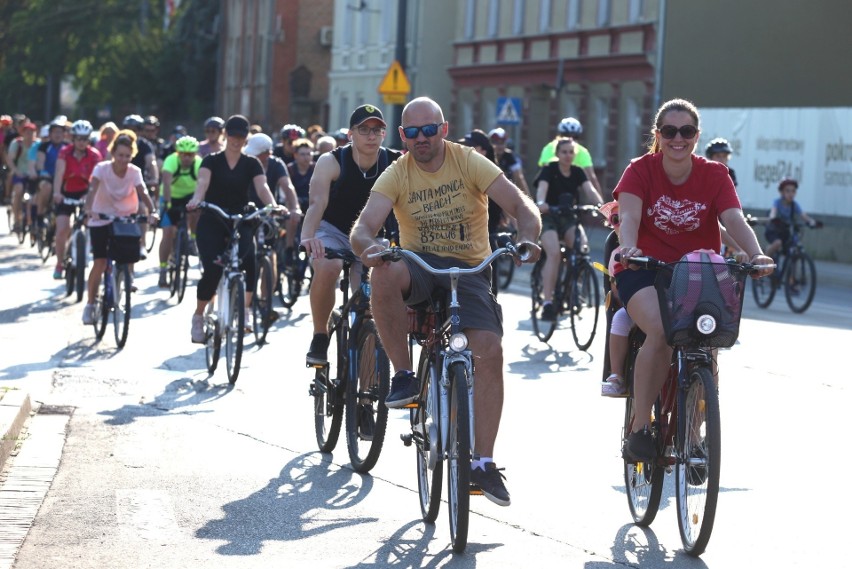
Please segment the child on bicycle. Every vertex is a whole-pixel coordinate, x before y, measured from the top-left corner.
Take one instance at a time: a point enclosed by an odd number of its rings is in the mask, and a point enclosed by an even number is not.
[[[797,216],[813,227],[818,223],[803,211],[799,203],[794,200],[798,187],[798,181],[790,178],[785,178],[780,181],[778,188],[780,196],[774,200],[769,215],[770,222],[765,232],[765,237],[768,244],[765,254],[777,260],[777,254],[788,241],[790,236],[790,227],[794,222]]]
[[[627,387],[624,377],[624,362],[629,348],[628,337],[633,322],[623,304],[611,319],[609,345],[610,375],[601,382],[601,396],[608,397],[626,397],[628,393]],[[620,222],[617,202],[613,201],[602,205],[600,210],[618,237],[620,228]],[[617,248],[612,251],[608,265],[608,271],[611,287],[612,300],[621,304],[618,294],[615,278],[615,274],[622,269],[621,264],[614,259],[618,252]]]

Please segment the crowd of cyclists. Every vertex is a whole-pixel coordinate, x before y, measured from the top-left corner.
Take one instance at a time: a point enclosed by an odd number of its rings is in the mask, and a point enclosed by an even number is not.
[[[408,406],[420,392],[404,339],[408,324],[404,307],[427,299],[441,283],[427,277],[412,262],[389,263],[375,257],[392,241],[425,257],[436,266],[477,265],[492,250],[490,236],[500,228],[513,229],[516,242],[532,250],[528,263],[545,253],[543,321],[556,318],[551,301],[561,245],[572,246],[578,220],[570,205],[597,204],[621,240],[609,264],[625,312],[613,325],[615,336],[623,337],[634,321],[648,334],[637,363],[634,388],[637,414],[647,418],[672,354],[663,334],[651,270],[627,270],[630,258],[648,254],[670,263],[696,248],[719,251],[723,240],[756,264],[771,264],[743,217],[731,170],[724,165],[732,150],[725,139],[714,139],[705,149],[707,158],[695,154],[700,132],[698,110],[690,103],[676,98],[658,110],[650,135],[649,152],[629,163],[608,204],[588,150],[579,142],[584,129],[576,118],[566,117],[557,124],[555,137],[540,151],[538,174],[528,186],[522,163],[504,129],[474,130],[453,141],[439,104],[423,96],[406,104],[399,127],[402,150],[382,146],[389,127],[379,107],[364,104],[353,110],[348,128],[328,134],[320,126],[283,125],[276,141],[243,116],[211,117],[203,125],[203,137],[195,138],[182,126],[175,127],[167,139],[160,138],[158,117],[126,116],[120,126],[108,121],[97,130],[85,119],[70,121],[61,115],[40,129],[24,115],[2,116],[2,155],[14,232],[47,224],[51,206],[55,210],[56,279],[63,278],[64,249],[75,210],[62,201],[85,196],[94,259],[82,321],[91,324],[91,304],[109,247],[108,223],[95,214],[125,215],[136,212],[162,229],[159,251],[159,287],[168,286],[166,273],[176,228],[185,219],[203,269],[190,328],[191,342],[204,343],[203,313],[215,292],[222,268],[219,258],[225,247],[225,230],[200,204],[207,201],[234,215],[252,204],[269,206],[288,216],[279,233],[291,250],[299,243],[313,266],[309,300],[314,332],[305,358],[309,367],[328,363],[329,317],[333,309],[343,261],[325,258],[326,248],[352,250],[372,271],[373,315],[394,371],[387,408]],[[460,287],[472,347],[479,356],[476,436],[478,455],[473,465],[476,481],[490,500],[504,506],[511,504],[504,477],[492,460],[503,401],[502,312],[487,277]],[[626,459],[640,460],[651,455],[647,421],[636,420],[624,448]],[[254,236],[247,232],[239,242],[249,305],[255,288]],[[624,396],[627,390],[621,369],[616,366],[602,385],[602,396]],[[778,211],[788,211],[792,189],[784,188]],[[144,243],[140,241],[140,260],[146,257]]]

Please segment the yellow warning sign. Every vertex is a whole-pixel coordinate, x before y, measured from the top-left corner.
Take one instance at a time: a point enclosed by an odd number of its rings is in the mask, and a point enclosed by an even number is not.
[[[384,95],[409,95],[411,88],[408,78],[397,60],[393,61],[378,88],[378,93]]]

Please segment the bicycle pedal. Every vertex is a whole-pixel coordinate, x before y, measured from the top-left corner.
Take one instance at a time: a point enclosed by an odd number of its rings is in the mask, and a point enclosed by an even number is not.
[[[419,403],[415,401],[415,402],[410,403],[405,405],[402,407],[401,408],[411,409],[415,409],[419,408]]]
[[[473,496],[480,496],[484,495],[484,493],[480,487],[478,485],[471,483],[469,491],[469,494]]]

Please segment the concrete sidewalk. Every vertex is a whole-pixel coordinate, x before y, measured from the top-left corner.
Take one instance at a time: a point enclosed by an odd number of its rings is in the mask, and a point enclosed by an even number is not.
[[[19,435],[24,424],[32,410],[29,394],[25,390],[0,388],[0,471],[2,471],[5,462],[15,449],[19,441]]]

